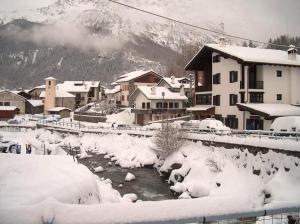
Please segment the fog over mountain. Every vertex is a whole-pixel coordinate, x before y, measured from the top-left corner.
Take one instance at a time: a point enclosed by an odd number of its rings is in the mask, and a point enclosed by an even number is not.
[[[106,0],[46,0],[42,1],[32,0],[1,0],[0,9],[0,64],[1,86],[8,88],[16,88],[22,86],[27,88],[41,83],[43,78],[51,75],[61,80],[95,79],[103,81],[103,84],[108,84],[118,75],[137,69],[152,69],[165,75],[175,74],[184,75],[183,65],[187,59],[202,45],[208,42],[217,42],[218,35],[194,29],[119,6]],[[271,37],[287,32],[294,36],[300,33],[300,28],[297,24],[299,20],[299,13],[295,10],[300,8],[299,1],[289,0],[290,1],[268,0],[264,1],[256,0],[246,2],[237,0],[228,1],[178,0],[121,0],[123,2],[167,16],[219,31],[221,22],[225,22],[225,32],[236,34],[266,41]]]

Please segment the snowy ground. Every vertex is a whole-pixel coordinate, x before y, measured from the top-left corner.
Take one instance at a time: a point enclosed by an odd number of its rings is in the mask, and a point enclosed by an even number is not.
[[[53,197],[60,202],[67,203],[78,203],[79,197],[86,203],[97,203],[97,197],[102,202],[121,202],[127,200],[121,198],[119,193],[112,189],[109,180],[98,180],[83,166],[74,163],[72,159],[61,154],[60,145],[80,146],[82,155],[87,156],[90,150],[96,153],[103,154],[113,162],[123,167],[134,168],[154,164],[160,173],[169,173],[170,188],[183,199],[194,198],[201,198],[194,205],[201,206],[204,202],[207,207],[213,208],[215,204],[223,203],[227,210],[235,211],[238,207],[232,201],[241,201],[241,210],[276,206],[280,204],[300,203],[300,162],[298,158],[270,151],[265,154],[258,152],[255,156],[246,150],[209,147],[204,146],[200,143],[187,142],[181,150],[171,155],[164,161],[160,161],[153,150],[154,146],[151,138],[132,137],[125,134],[119,135],[107,135],[83,134],[79,137],[74,135],[63,136],[42,129],[23,133],[15,133],[1,132],[4,138],[8,138],[21,144],[31,143],[36,149],[33,153],[42,154],[40,147],[43,143],[51,150],[51,154],[59,154],[55,156],[25,155],[0,155],[1,176],[0,185],[6,187],[0,192],[1,196],[0,217],[7,211],[2,209],[4,205],[11,203],[11,206],[24,205],[30,205],[40,202],[49,197]],[[36,195],[31,194],[30,189],[39,188]],[[25,181],[29,174],[33,179],[32,183]],[[37,184],[35,180],[42,180]],[[87,182],[81,185],[81,181]],[[54,187],[49,190],[48,186]],[[146,203],[145,207],[151,205]],[[76,172],[81,174],[76,176]],[[89,196],[92,191],[93,196]]]

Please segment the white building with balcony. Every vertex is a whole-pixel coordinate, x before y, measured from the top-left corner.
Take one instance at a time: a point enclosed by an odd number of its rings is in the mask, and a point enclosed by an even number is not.
[[[274,118],[282,116],[296,115],[300,115],[300,100],[300,58],[295,47],[291,46],[287,51],[233,46],[222,43],[220,44],[208,44],[203,47],[186,66],[186,70],[193,70],[195,73],[195,98],[196,106],[193,108],[200,108],[194,111],[196,118],[214,117],[222,121],[231,128],[238,129],[263,129],[268,130]]]
[[[134,109],[131,110],[135,113],[135,123],[140,125],[144,125],[150,123],[148,122],[154,121],[173,118],[179,117],[185,114],[186,109],[184,104],[189,100],[185,95],[183,85],[180,92],[174,92],[170,91],[167,87],[149,86],[138,86],[131,96],[134,101]]]

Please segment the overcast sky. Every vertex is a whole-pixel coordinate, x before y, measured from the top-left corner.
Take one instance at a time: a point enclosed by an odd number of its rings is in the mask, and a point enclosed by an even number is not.
[[[173,7],[183,3],[185,7],[181,7],[181,11],[187,11],[179,16],[168,12],[168,16],[195,23],[195,24],[200,25],[204,18],[217,24],[225,22],[225,32],[265,41],[269,39],[269,37],[274,37],[283,34],[297,35],[300,36],[300,0],[174,0],[170,1],[166,0],[161,0],[160,2],[168,1],[168,6]],[[5,10],[15,10],[36,8],[46,6],[55,1],[56,0],[0,0],[0,11]],[[147,0],[123,0],[133,4],[140,1],[144,2]],[[199,21],[195,21],[196,16],[199,15]],[[189,16],[194,21],[190,21]],[[185,19],[184,15],[188,15]]]

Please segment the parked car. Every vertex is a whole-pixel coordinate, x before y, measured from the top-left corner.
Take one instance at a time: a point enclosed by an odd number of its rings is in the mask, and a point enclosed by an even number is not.
[[[182,128],[191,129],[198,129],[201,121],[199,120],[191,120],[187,121],[181,124]]]
[[[19,154],[21,153],[21,149],[20,145],[17,144],[13,142],[5,140],[1,140],[0,143],[0,152],[3,153],[10,153]]]
[[[271,125],[270,130],[270,131],[283,132],[300,132],[300,116],[288,116],[286,117],[279,117],[275,119]]]
[[[208,119],[201,120],[201,121],[198,128],[201,130],[212,132],[219,134],[227,134],[231,133],[231,129],[223,124],[222,122],[213,118],[206,118]]]

